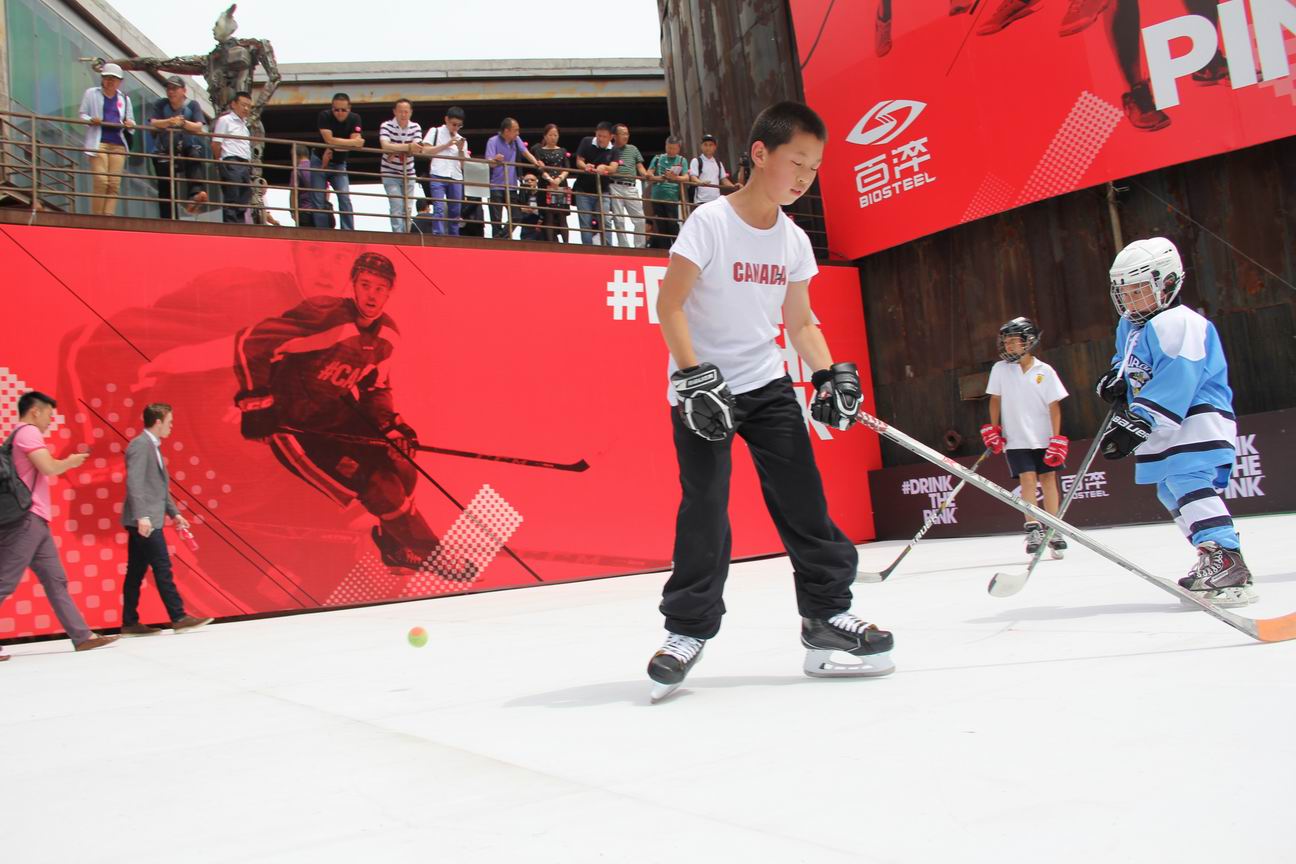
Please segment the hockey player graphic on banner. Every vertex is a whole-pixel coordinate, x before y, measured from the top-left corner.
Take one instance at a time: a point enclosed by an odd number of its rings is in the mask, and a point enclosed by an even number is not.
[[[308,496],[268,503],[259,493],[267,475],[279,469],[268,449],[240,446],[236,410],[230,403],[233,334],[246,325],[300,302],[306,296],[347,292],[346,275],[355,252],[334,244],[293,244],[289,266],[255,267],[234,258],[223,268],[183,267],[188,276],[150,296],[143,293],[98,320],[68,329],[59,342],[58,390],[69,402],[69,432],[76,439],[93,440],[111,426],[103,440],[109,458],[104,466],[89,468],[95,483],[110,484],[117,469],[114,456],[139,430],[134,424],[140,405],[163,397],[190,421],[166,443],[166,456],[174,461],[178,503],[192,520],[226,523],[235,543],[207,542],[198,554],[182,553],[176,572],[199,608],[211,614],[241,614],[271,603],[291,608],[310,606],[331,588],[336,575],[310,566],[309,541],[338,555],[350,555],[356,545],[330,503],[315,504]],[[74,545],[85,533],[76,530]],[[99,556],[99,548],[83,552]]]
[[[415,505],[414,492],[418,476],[411,459],[418,445],[416,431],[397,414],[390,378],[392,356],[401,339],[396,323],[384,310],[396,286],[396,270],[389,257],[375,252],[363,252],[350,268],[353,297],[311,296],[290,310],[240,331],[235,338],[235,372],[241,388],[234,398],[241,413],[241,432],[246,439],[267,442],[281,465],[343,507],[356,499],[379,521],[370,532],[385,565],[416,570],[435,556],[439,541]],[[471,582],[476,572],[469,566],[439,575]]]

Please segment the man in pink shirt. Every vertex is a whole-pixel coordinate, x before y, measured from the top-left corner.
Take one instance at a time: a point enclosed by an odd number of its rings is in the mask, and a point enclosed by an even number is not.
[[[19,478],[32,492],[31,508],[23,519],[0,530],[0,605],[14,592],[28,567],[33,570],[43,587],[53,611],[78,651],[90,650],[112,643],[118,636],[100,636],[91,631],[69,595],[66,577],[49,526],[51,515],[49,478],[82,466],[89,453],[75,453],[64,459],[54,459],[43,437],[51,423],[56,405],[54,399],[40,392],[32,391],[22,395],[18,403],[20,423],[11,435],[14,467]],[[9,656],[0,651],[0,660],[8,660]]]

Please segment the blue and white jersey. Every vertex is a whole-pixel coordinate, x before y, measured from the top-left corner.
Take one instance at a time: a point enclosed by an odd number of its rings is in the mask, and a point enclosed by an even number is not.
[[[1116,351],[1112,363],[1127,381],[1131,410],[1152,424],[1151,438],[1136,450],[1135,482],[1142,484],[1158,483],[1163,478],[1196,470],[1231,467],[1235,453],[1236,422],[1232,407],[1232,393],[1227,380],[1227,363],[1216,329],[1206,318],[1182,304],[1163,311],[1144,324],[1136,325],[1122,318],[1116,332]]]

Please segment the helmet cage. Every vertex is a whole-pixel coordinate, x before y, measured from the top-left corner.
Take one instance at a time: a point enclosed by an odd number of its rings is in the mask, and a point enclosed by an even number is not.
[[[1017,318],[1004,324],[999,330],[998,341],[999,355],[1001,359],[1010,362],[1017,362],[1025,355],[1032,352],[1039,343],[1042,332],[1033,322],[1025,318]],[[1011,350],[1007,347],[1006,340],[1013,337],[1020,339],[1021,347],[1015,351]]]
[[[1110,293],[1113,304],[1120,315],[1135,324],[1144,323],[1171,305],[1179,292],[1183,281],[1175,271],[1163,274],[1158,270],[1149,267],[1145,272],[1138,274],[1127,274],[1123,279],[1112,279]],[[1130,302],[1136,297],[1130,289],[1144,285],[1149,286],[1155,298],[1155,303],[1144,308],[1139,308],[1143,305]]]

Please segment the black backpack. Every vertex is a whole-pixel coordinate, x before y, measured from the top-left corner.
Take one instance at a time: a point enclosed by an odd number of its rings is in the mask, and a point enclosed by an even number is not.
[[[13,430],[0,448],[0,527],[7,527],[15,524],[25,518],[32,504],[32,490],[19,477],[13,459],[13,440],[17,432],[27,424],[21,424]]]

